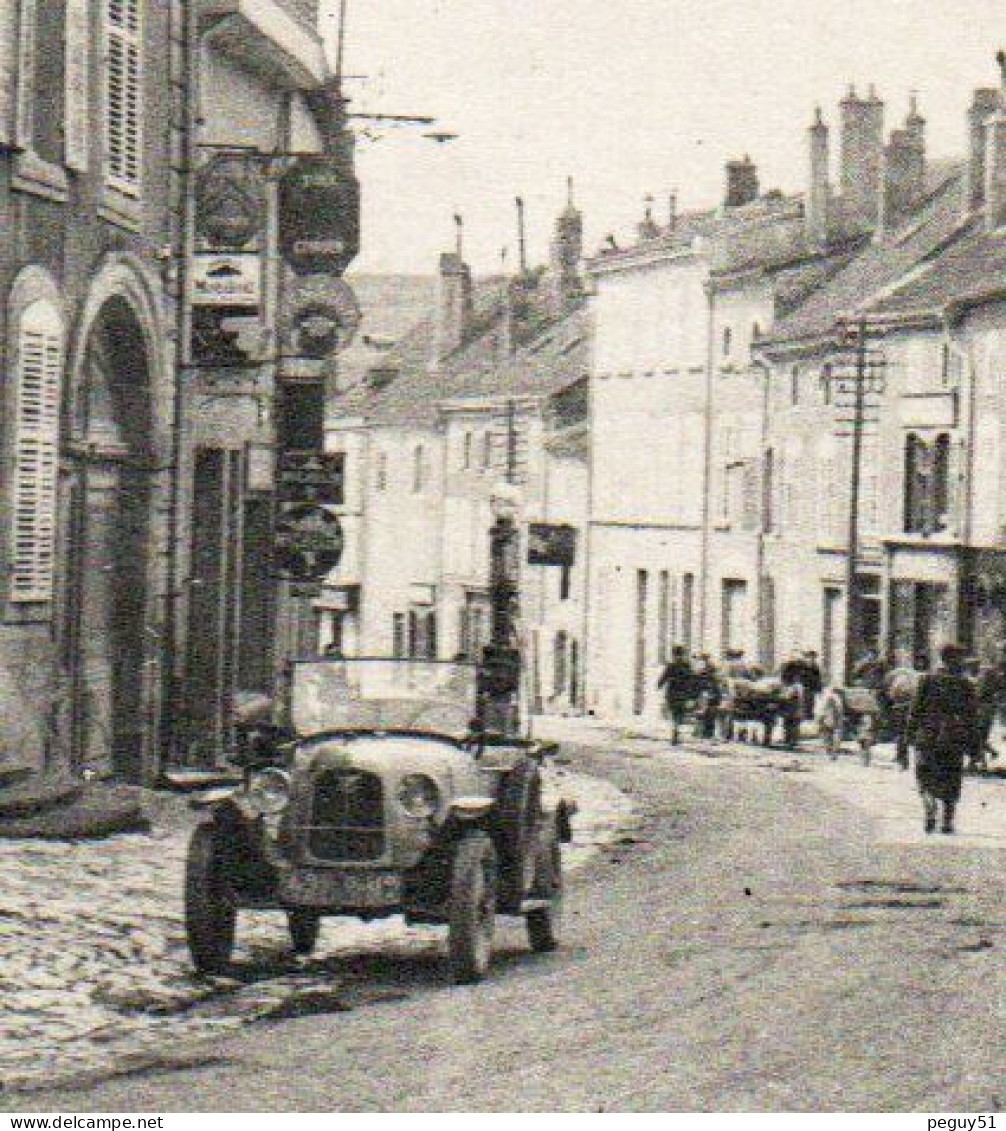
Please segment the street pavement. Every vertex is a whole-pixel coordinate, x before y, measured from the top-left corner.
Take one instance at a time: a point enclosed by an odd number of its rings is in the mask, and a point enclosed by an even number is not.
[[[606,777],[634,801],[643,823],[589,861],[569,886],[565,944],[556,954],[531,956],[517,927],[503,931],[491,979],[481,987],[448,986],[433,955],[395,949],[336,954],[324,964],[335,994],[298,1016],[275,1014],[219,1041],[174,1042],[161,1060],[100,1084],[7,1098],[12,1107],[85,1111],[784,1110],[1000,1111],[1006,1100],[999,1048],[1006,1026],[1002,949],[1004,783],[967,780],[958,837],[923,837],[912,779],[880,759],[866,768],[850,753],[835,764],[813,749],[797,754],[751,747],[667,746],[662,740],[554,719],[538,730],[564,739],[577,770]]]
[[[186,1063],[186,1043],[221,1034],[290,1008],[320,990],[333,997],[329,963],[338,956],[389,952],[407,958],[422,955],[433,961],[442,948],[440,934],[430,929],[409,929],[397,918],[366,925],[352,919],[326,920],[316,959],[293,959],[282,915],[250,913],[241,917],[235,977],[201,978],[193,974],[185,945],[182,912],[184,858],[193,817],[181,802],[160,806],[154,834],[84,842],[0,841],[0,1001],[0,1110],[6,1093],[148,1068],[151,1064]],[[546,768],[546,790],[578,804],[574,843],[565,847],[567,868],[576,869],[633,823],[632,804],[616,787],[557,765]]]

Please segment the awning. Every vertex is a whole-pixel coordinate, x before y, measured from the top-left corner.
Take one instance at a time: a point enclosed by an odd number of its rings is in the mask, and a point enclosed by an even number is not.
[[[271,83],[288,90],[308,90],[322,86],[330,75],[322,40],[317,30],[298,20],[274,0],[202,0],[200,11],[202,25],[208,29],[207,38],[213,47],[242,67],[259,73]]]

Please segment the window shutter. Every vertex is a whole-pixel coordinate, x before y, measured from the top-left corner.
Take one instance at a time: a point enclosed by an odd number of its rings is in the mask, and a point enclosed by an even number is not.
[[[107,0],[106,15],[106,72],[105,91],[106,181],[112,187],[132,196],[139,194],[141,175],[142,141],[142,39],[141,0]]]
[[[9,597],[12,602],[46,602],[52,599],[55,555],[59,409],[59,396],[62,368],[62,337],[58,317],[46,306],[45,316],[30,321],[26,313],[19,336],[12,500]]]

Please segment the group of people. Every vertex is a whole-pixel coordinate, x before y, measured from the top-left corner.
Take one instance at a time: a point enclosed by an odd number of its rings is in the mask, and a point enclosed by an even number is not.
[[[910,748],[915,750],[916,777],[923,802],[925,831],[936,832],[939,805],[943,805],[941,831],[952,834],[965,766],[980,768],[997,755],[989,743],[995,720],[1006,720],[1006,644],[994,665],[980,668],[959,645],[948,644],[941,650],[939,667],[932,671],[923,657],[910,667],[896,662],[895,658],[868,654],[853,670],[853,686],[870,692],[876,711],[863,713],[865,750],[876,739],[896,742],[898,764],[908,769]],[[676,646],[657,683],[664,695],[673,744],[679,744],[684,720],[693,713],[699,737],[733,739],[739,719],[759,721],[764,742],[770,745],[775,724],[781,721],[785,745],[796,747],[802,722],[815,719],[826,749],[836,758],[848,726],[852,691],[839,687],[825,687],[822,670],[813,651],[793,653],[781,666],[775,678],[745,660],[742,652],[728,652],[720,668],[705,654],[693,661],[684,647]]]

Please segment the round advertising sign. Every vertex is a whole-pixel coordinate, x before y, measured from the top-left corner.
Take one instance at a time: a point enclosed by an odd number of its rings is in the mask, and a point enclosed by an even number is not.
[[[276,529],[276,564],[282,575],[291,580],[304,582],[321,580],[340,563],[344,546],[344,536],[339,518],[319,504],[304,503],[285,506],[279,514]]]
[[[213,247],[239,250],[264,231],[267,213],[265,183],[261,169],[245,155],[236,153],[217,153],[197,173],[195,183],[196,234]]]
[[[360,188],[354,173],[344,160],[331,156],[319,155],[300,157],[288,167],[279,181],[279,247],[284,260],[296,273],[341,275],[358,253],[360,238]]]

